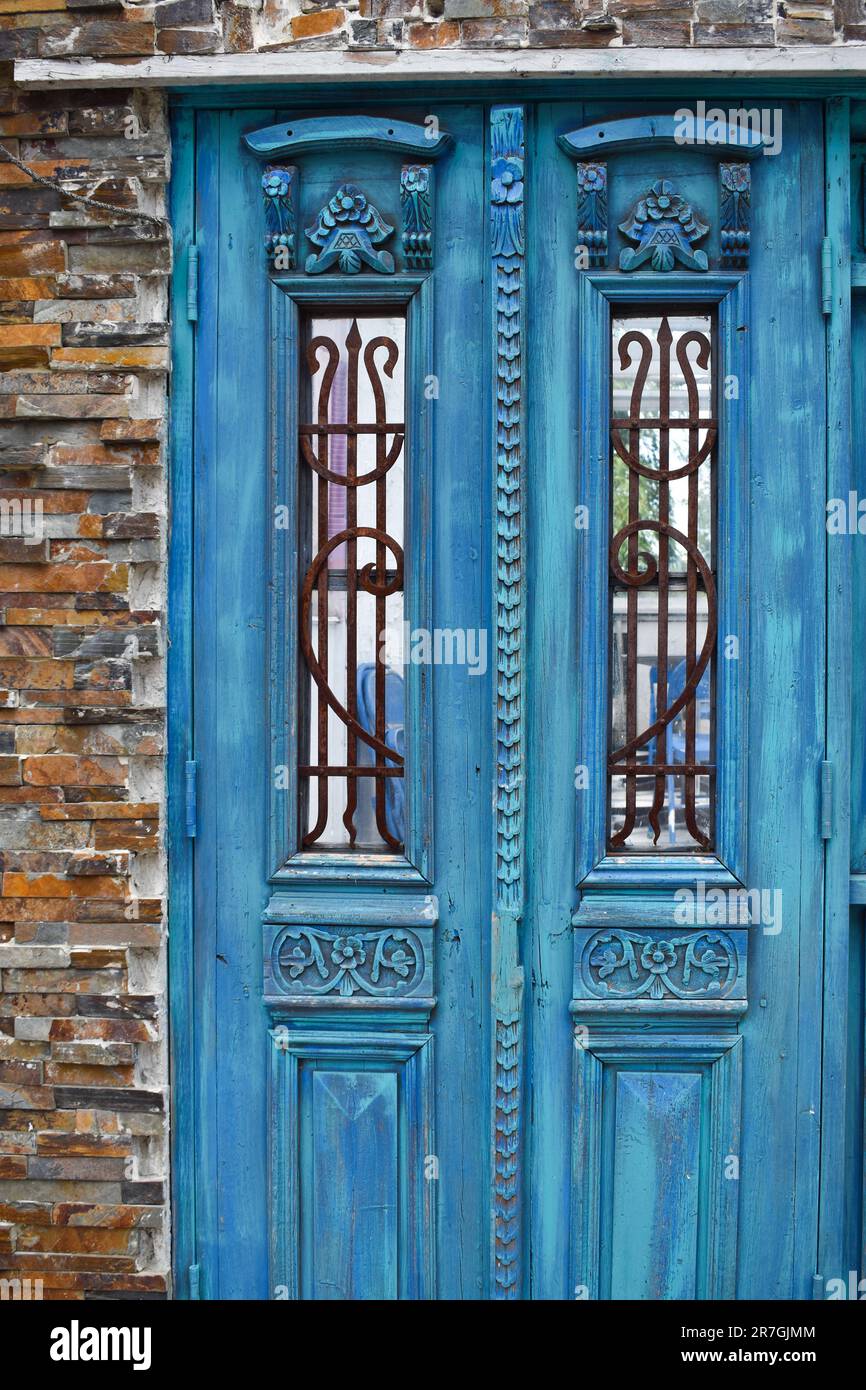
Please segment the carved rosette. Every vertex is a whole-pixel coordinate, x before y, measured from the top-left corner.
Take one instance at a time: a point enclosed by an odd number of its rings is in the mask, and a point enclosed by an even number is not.
[[[347,999],[357,995],[378,998],[409,996],[417,992],[425,978],[426,966],[424,947],[418,935],[411,930],[394,928],[371,930],[348,928],[330,930],[298,925],[286,927],[275,939],[272,956],[272,976],[287,995],[313,996],[334,995]]]
[[[494,1053],[492,1296],[496,1299],[519,1299],[521,1291],[522,970],[519,960],[518,932],[523,902],[524,753],[522,707],[523,539],[522,333],[525,254],[524,231],[524,121],[522,108],[497,107],[491,113],[491,234],[495,318],[496,450],[496,688],[497,697],[495,908],[492,949],[492,994]]]
[[[738,955],[735,943],[726,932],[708,929],[687,934],[666,936],[611,928],[596,932],[585,944],[580,961],[580,978],[588,993],[595,997],[612,1001],[644,998],[653,1001],[668,999],[683,1000],[722,999],[731,994],[738,976]]]

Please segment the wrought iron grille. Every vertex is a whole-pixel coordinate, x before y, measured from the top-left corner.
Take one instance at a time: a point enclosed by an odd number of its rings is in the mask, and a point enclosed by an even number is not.
[[[612,535],[609,549],[612,641],[611,732],[608,763],[611,849],[693,851],[711,849],[713,838],[715,777],[714,663],[717,629],[714,529],[714,453],[717,435],[714,401],[712,321],[707,315],[648,313],[614,318],[611,415]]]
[[[307,744],[313,756],[300,764],[302,846],[387,848],[399,852],[404,842],[403,783],[405,764],[402,675],[388,664],[386,635],[401,623],[404,580],[402,458],[406,430],[402,418],[388,419],[389,413],[403,415],[401,321],[358,318],[315,323],[305,354],[311,419],[299,426],[300,456],[307,468],[300,613],[300,644],[308,677],[301,704],[307,711]],[[388,600],[397,600],[398,610],[389,614]],[[334,336],[314,330],[326,325]],[[359,814],[367,827],[359,834]],[[358,418],[364,409],[374,418]]]

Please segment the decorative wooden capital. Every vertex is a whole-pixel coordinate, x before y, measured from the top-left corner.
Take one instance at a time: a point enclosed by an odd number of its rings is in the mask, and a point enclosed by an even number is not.
[[[282,122],[244,134],[244,143],[252,153],[276,162],[267,164],[262,181],[267,229],[265,240],[268,263],[274,271],[294,271],[300,261],[307,274],[320,274],[332,268],[343,274],[416,272],[430,270],[433,265],[433,162],[451,147],[451,138],[432,117],[422,125],[382,117],[360,116],[327,116]],[[299,168],[282,159],[347,152],[349,169],[352,155],[366,150],[387,151],[403,157],[399,166],[400,238],[401,264],[382,245],[395,231],[358,184],[348,180],[338,184],[305,234],[315,248],[305,259],[299,257],[297,224],[299,215]]]

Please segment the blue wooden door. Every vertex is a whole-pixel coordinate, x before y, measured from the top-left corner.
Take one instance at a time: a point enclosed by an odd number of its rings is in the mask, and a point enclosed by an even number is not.
[[[174,729],[189,793],[194,930],[187,984],[194,1055],[176,1059],[194,1157],[193,1272],[178,1270],[180,1289],[207,1297],[363,1299],[808,1297],[817,1265],[821,1126],[825,579],[825,358],[820,266],[824,220],[821,104],[774,101],[781,138],[636,102],[454,103],[429,93],[422,102],[200,110],[179,122],[177,194],[195,204],[178,251],[177,289],[190,265],[192,328],[180,402],[193,421],[189,728]]]
[[[675,114],[685,101],[662,108],[556,103],[538,109],[536,199],[544,252],[529,263],[534,305],[529,448],[545,468],[530,492],[530,721],[531,949],[537,983],[530,1066],[533,1106],[530,1234],[534,1296],[595,1299],[810,1298],[817,1265],[821,1084],[825,546],[824,523],[825,411],[820,249],[824,229],[822,115],[819,104],[773,102],[779,148],[772,154],[727,119],[713,130]]]
[[[195,906],[197,966],[193,983],[198,1081],[196,1259],[202,1297],[379,1299],[482,1296],[486,1271],[487,1135],[477,1121],[488,1082],[483,996],[490,776],[489,503],[484,490],[488,401],[482,373],[484,152],[482,109],[462,104],[425,127],[423,111],[397,121],[356,115],[289,120],[276,108],[199,113],[194,120],[198,299],[195,333],[194,718],[189,755],[196,768]]]

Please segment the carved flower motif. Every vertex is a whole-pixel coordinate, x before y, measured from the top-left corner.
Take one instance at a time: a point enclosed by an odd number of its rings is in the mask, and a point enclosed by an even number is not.
[[[405,190],[410,193],[425,192],[427,188],[427,169],[417,165],[406,166],[403,172],[402,183]]]
[[[501,157],[494,161],[492,170],[491,193],[492,201],[497,204],[520,203],[523,197],[523,165],[520,159]]]
[[[366,956],[361,939],[355,936],[335,938],[331,954],[332,962],[342,971],[356,970],[363,966],[366,960]]]
[[[585,163],[581,167],[581,187],[585,192],[594,193],[605,190],[606,185],[605,169],[602,165]]]
[[[741,192],[750,189],[750,171],[749,166],[736,163],[724,166],[724,185],[732,191]]]
[[[678,194],[674,192],[672,183],[668,180],[658,180],[638,203],[635,214],[638,221],[655,220],[676,220],[684,224],[692,218],[691,206]]]
[[[265,196],[271,198],[284,198],[289,193],[289,181],[282,170],[272,170],[263,176],[262,185]]]
[[[330,200],[328,206],[329,211],[337,222],[351,222],[364,221],[364,214],[367,207],[367,201],[365,195],[357,187],[350,185],[343,185]]]
[[[649,941],[644,947],[641,953],[641,965],[649,972],[655,974],[666,974],[676,963],[677,956],[675,950],[667,940]]]

